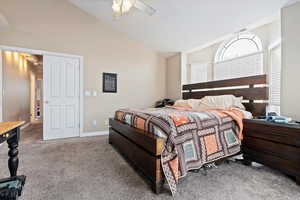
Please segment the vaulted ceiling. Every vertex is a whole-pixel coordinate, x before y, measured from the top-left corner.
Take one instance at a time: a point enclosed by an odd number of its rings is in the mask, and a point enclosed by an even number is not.
[[[0,31],[2,31],[6,29],[6,27],[7,29],[9,25],[5,17],[0,13]]]
[[[138,10],[133,10],[129,14],[122,17],[118,20],[114,20],[111,9],[112,0],[69,0],[69,1],[90,14],[109,24],[117,30],[127,35],[130,39],[139,41],[149,47],[162,52],[172,52],[185,51],[207,43],[223,36],[237,31],[259,21],[279,14],[281,7],[289,1],[287,0],[143,0],[157,10],[155,16],[149,16]]]

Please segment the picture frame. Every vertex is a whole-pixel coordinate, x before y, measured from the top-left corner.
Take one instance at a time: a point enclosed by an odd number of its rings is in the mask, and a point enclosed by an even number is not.
[[[117,74],[115,73],[108,73],[104,72],[103,75],[103,93],[117,93]]]

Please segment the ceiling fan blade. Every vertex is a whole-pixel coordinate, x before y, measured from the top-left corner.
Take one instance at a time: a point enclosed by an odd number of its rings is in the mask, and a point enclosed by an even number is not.
[[[151,16],[155,14],[156,12],[156,10],[142,1],[140,0],[136,0],[135,3],[134,7],[146,13]]]

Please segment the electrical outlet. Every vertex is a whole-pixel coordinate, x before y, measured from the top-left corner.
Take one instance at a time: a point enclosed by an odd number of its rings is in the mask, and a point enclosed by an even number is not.
[[[94,119],[92,123],[94,127],[95,126],[97,125],[97,121],[95,120]]]
[[[109,120],[105,120],[105,126],[108,126],[109,124]]]

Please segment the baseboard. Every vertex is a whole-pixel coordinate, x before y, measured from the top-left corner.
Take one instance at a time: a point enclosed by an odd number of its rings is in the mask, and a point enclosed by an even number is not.
[[[109,130],[105,130],[105,131],[90,132],[85,132],[80,135],[80,137],[86,137],[95,136],[99,136],[108,135],[109,134]]]
[[[32,123],[29,122],[20,127],[20,131],[21,130],[27,127]]]

